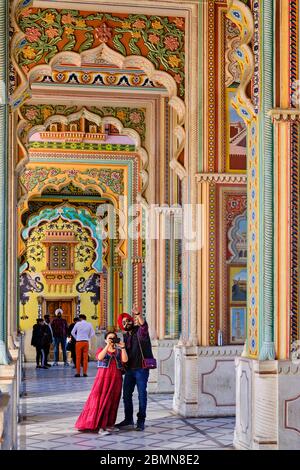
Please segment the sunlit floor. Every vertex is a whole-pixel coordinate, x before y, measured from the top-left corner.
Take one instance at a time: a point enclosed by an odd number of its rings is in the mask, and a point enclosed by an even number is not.
[[[26,364],[24,388],[24,395],[21,399],[21,409],[22,419],[19,425],[19,449],[28,450],[39,450],[43,449],[54,450],[133,450],[137,449],[184,450],[191,449],[196,450],[211,449],[209,450],[232,449],[234,418],[212,418],[202,419],[198,418],[188,419],[175,415],[172,409],[172,395],[164,394],[149,394],[146,427],[144,432],[130,431],[125,431],[101,437],[94,433],[81,433],[74,428],[74,424],[90,391],[97,370],[95,363],[89,363],[88,378],[74,378],[74,369],[70,367],[64,367],[61,362],[59,367],[52,367],[48,370],[38,369],[32,364]],[[118,421],[123,420],[123,405],[121,400]]]

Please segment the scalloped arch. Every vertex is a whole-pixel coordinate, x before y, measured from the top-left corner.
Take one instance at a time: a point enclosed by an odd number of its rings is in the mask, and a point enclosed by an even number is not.
[[[230,228],[228,231],[228,237],[229,241],[228,246],[231,256],[230,260],[228,262],[230,263],[239,262],[239,258],[236,246],[237,242],[236,235],[239,229],[239,223],[243,221],[243,220],[247,221],[247,210],[246,210],[241,214],[237,215],[234,219]]]
[[[61,218],[73,222],[77,222],[83,227],[89,230],[91,237],[96,241],[96,257],[91,266],[98,272],[101,270],[101,251],[102,241],[97,232],[97,217],[91,215],[88,210],[84,210],[85,213],[84,218],[80,218],[79,212],[83,210],[75,208],[70,204],[63,203],[53,208],[48,208],[44,207],[39,210],[38,214],[30,216],[26,227],[22,231],[22,236],[23,240],[27,240],[31,231],[42,223],[58,220],[56,219]],[[66,208],[68,212],[64,211]]]
[[[51,116],[47,118],[43,125],[33,126],[28,132],[26,136],[27,137],[25,141],[21,141],[21,134],[24,128],[27,124],[27,120],[20,121],[17,128],[17,139],[19,144],[23,150],[26,157],[19,162],[16,168],[19,173],[21,171],[29,160],[28,150],[26,146],[29,142],[30,137],[35,133],[45,131],[50,124],[54,123],[58,123],[68,124],[79,119],[80,117],[84,117],[92,122],[96,123],[99,127],[100,124],[113,124],[122,134],[126,135],[132,139],[136,146],[136,153],[140,155],[141,161],[141,170],[140,174],[142,179],[142,188],[141,192],[143,195],[148,186],[149,178],[147,170],[149,162],[149,157],[145,148],[141,147],[141,140],[139,134],[133,129],[124,127],[120,120],[114,117],[107,116],[103,118],[83,107],[78,111],[68,116],[58,115]]]
[[[184,124],[186,112],[185,104],[182,99],[177,96],[177,86],[173,77],[166,72],[155,69],[154,65],[146,58],[142,56],[133,55],[125,57],[119,53],[113,50],[103,43],[97,47],[81,53],[72,52],[68,51],[60,52],[53,57],[48,65],[37,65],[30,70],[27,78],[18,64],[16,58],[13,53],[12,61],[21,78],[21,83],[12,98],[12,106],[16,108],[23,104],[31,95],[31,83],[42,75],[51,73],[56,65],[67,64],[80,67],[85,63],[98,64],[104,60],[111,64],[120,68],[130,68],[135,67],[143,71],[151,81],[164,86],[168,93],[169,99],[169,105],[175,114],[175,118],[173,122],[173,131],[176,136],[173,148],[173,155],[171,159],[171,166],[181,178],[185,176],[186,172],[185,168],[179,163],[178,158],[185,144],[185,135]],[[16,49],[18,44],[24,36],[21,31],[13,38],[12,51]]]
[[[250,98],[247,95],[246,89],[254,72],[254,59],[252,50],[248,45],[250,42],[254,33],[254,26],[253,17],[248,6],[243,3],[239,0],[227,0],[228,8],[227,17],[235,24],[239,27],[240,33],[240,46],[236,48],[235,56],[240,67],[241,71],[241,80],[234,99],[232,100],[232,104],[238,113],[246,123],[248,125],[255,115],[255,110]]]

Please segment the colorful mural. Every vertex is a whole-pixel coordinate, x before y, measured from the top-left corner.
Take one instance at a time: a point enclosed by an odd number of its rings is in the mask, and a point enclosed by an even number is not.
[[[247,160],[246,156],[247,152],[247,128],[245,123],[232,106],[232,100],[234,99],[236,92],[236,88],[231,88],[226,89],[227,97],[227,111],[228,115],[227,120],[227,137],[226,160],[226,171],[236,173],[245,172],[247,167]]]
[[[72,10],[64,10],[27,8],[20,11],[18,23],[24,34],[17,51],[19,64],[26,73],[37,64],[48,63],[58,52],[69,51],[82,52],[98,46],[103,43],[125,56],[132,55],[144,55],[154,64],[155,68],[166,71],[172,75],[178,86],[179,95],[184,97],[184,32],[185,20],[181,17],[165,17],[128,14],[126,15],[106,13],[100,13]]]
[[[92,288],[88,286],[93,284],[82,277],[82,273],[87,273],[89,279],[100,276],[93,267],[97,252],[96,248],[97,242],[92,235],[92,228],[85,228],[80,221],[80,214],[76,214],[78,221],[70,221],[46,209],[40,213],[39,217],[30,218],[29,226],[24,230],[23,235],[26,240],[26,253],[24,257],[27,269],[20,274],[21,327],[27,329],[33,325],[38,314],[38,309],[42,295],[44,314],[46,307],[46,301],[57,301],[61,298],[68,299],[75,304],[75,300],[80,292],[81,309],[93,323],[95,327],[100,325],[98,319],[101,313],[95,319],[94,305],[98,305],[100,298],[100,287],[99,282]],[[71,233],[74,238],[74,263],[70,266],[49,266],[49,255],[46,251],[51,250],[51,246],[67,246],[69,242]],[[70,218],[74,218],[74,210],[65,207],[64,217],[70,209]],[[60,283],[60,279],[65,275],[69,276],[67,282]],[[49,234],[57,234],[57,238],[49,242]],[[77,288],[82,284],[84,279],[85,285],[83,289]],[[72,273],[76,273],[70,284],[69,282]],[[70,316],[75,316],[74,308]],[[59,258],[54,254],[54,261]],[[51,219],[51,215],[53,220],[46,220],[47,216]],[[90,292],[94,293],[94,297],[89,295]],[[103,254],[99,253],[100,260]],[[83,219],[87,220],[83,213]]]
[[[23,142],[25,142],[28,133],[32,127],[43,124],[51,116],[59,115],[68,116],[79,111],[81,108],[78,106],[54,105],[45,104],[35,105],[24,104],[20,109],[20,113],[23,119],[27,120],[27,125],[23,127],[20,136]],[[92,106],[85,108],[88,110],[101,117],[111,116],[117,118],[122,123],[124,127],[133,129],[140,135],[142,146],[145,142],[146,132],[146,125],[145,121],[146,117],[146,111],[144,108],[116,107],[100,107]]]

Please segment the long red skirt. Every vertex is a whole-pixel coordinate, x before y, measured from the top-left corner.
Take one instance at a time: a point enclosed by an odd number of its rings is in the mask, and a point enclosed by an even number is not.
[[[106,430],[106,427],[113,427],[116,421],[118,408],[121,396],[122,384],[122,373],[116,366],[116,360],[112,358],[109,368],[99,368],[92,389],[83,409],[75,424],[75,427],[80,430],[88,430],[97,431],[101,428]]]

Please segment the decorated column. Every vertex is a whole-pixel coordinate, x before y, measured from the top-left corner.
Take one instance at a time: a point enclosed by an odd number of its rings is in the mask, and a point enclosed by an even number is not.
[[[18,411],[17,406],[19,398],[19,384],[17,379],[18,363],[17,365],[18,354],[16,354],[13,362],[8,350],[8,336],[7,291],[8,287],[7,262],[7,233],[8,223],[7,219],[8,199],[8,133],[9,123],[8,119],[7,90],[8,58],[8,22],[9,14],[7,0],[0,0],[0,7],[0,112],[0,207],[0,259],[1,275],[0,298],[0,431],[1,449],[16,449],[17,445],[17,415]],[[3,423],[12,423],[12,425],[6,428],[4,433]]]
[[[298,111],[291,109],[292,83],[297,77],[297,40],[296,21],[297,2],[264,0],[255,3],[254,17],[241,1],[229,1],[229,17],[240,27],[242,41],[236,53],[244,76],[235,104],[238,113],[243,116],[248,127],[248,318],[246,346],[242,357],[236,360],[237,402],[234,444],[237,448],[258,449],[296,449],[300,446],[299,411],[299,398],[300,376],[299,360],[292,358],[291,337],[297,338],[297,328],[293,328],[298,296],[293,285],[298,254],[297,233],[299,225],[298,204],[298,176],[299,160],[297,148],[299,132]],[[258,90],[251,100],[246,95],[246,86],[253,73]],[[254,31],[253,51],[248,45]],[[288,44],[287,48],[282,48],[281,44]]]
[[[0,237],[0,263],[2,274],[1,278],[0,299],[0,364],[8,364],[7,341],[7,314],[6,310],[7,306],[6,297],[7,288],[6,284],[7,280],[6,269],[7,263],[6,259],[7,253],[7,180],[8,142],[8,117],[7,94],[6,86],[7,82],[7,66],[8,56],[7,52],[8,28],[8,10],[6,0],[1,0],[0,7],[0,34],[1,38],[0,51],[0,85],[1,89],[0,104],[0,142],[1,147],[0,160],[0,228],[1,232]]]

